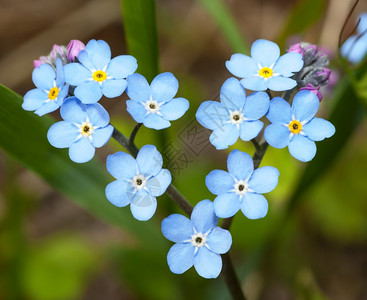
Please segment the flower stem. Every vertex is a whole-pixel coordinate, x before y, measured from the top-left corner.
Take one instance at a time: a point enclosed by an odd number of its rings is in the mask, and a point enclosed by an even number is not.
[[[144,123],[138,123],[133,130],[130,136],[129,140],[129,144],[133,145],[134,143],[135,138],[138,131],[143,124]]]
[[[241,285],[237,276],[234,269],[233,264],[228,252],[226,254],[222,254],[223,266],[222,270],[221,275],[226,283],[229,290],[234,300],[246,300],[246,298],[243,293],[241,286]]]

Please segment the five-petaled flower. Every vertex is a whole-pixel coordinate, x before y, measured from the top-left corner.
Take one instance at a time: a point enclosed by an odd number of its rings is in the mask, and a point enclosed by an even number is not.
[[[248,141],[256,137],[263,127],[263,123],[259,119],[267,113],[269,106],[269,96],[264,92],[257,92],[253,93],[246,98],[245,90],[237,79],[233,78],[229,78],[224,83],[220,92],[220,102],[212,101],[206,101],[201,104],[196,114],[197,119],[201,125],[213,131],[210,137],[210,142],[218,149],[225,149],[232,145],[237,141],[239,137],[244,141]]]
[[[108,200],[114,205],[118,207],[123,207],[130,204],[130,208],[133,215],[137,220],[144,221],[150,219],[155,213],[157,206],[156,196],[160,196],[164,193],[171,182],[171,173],[166,169],[162,169],[163,161],[162,157],[154,145],[145,145],[140,150],[137,156],[136,160],[130,155],[124,152],[118,152],[107,157],[107,170],[116,180],[107,185],[105,192]]]
[[[329,121],[319,118],[314,117],[319,107],[319,101],[317,96],[313,93],[304,89],[296,94],[293,101],[292,106],[283,99],[279,97],[273,98],[270,103],[270,108],[267,117],[272,124],[268,125],[265,130],[264,135],[267,142],[272,146],[276,148],[283,148],[287,146],[289,151],[292,156],[301,161],[306,162],[312,160],[316,153],[316,146],[314,141],[319,141],[332,136],[335,132],[335,128]]]
[[[256,91],[262,91],[268,89],[275,91],[280,91],[289,90],[295,87],[297,84],[296,80],[290,78],[297,72],[301,70],[303,66],[303,62],[302,55],[298,53],[287,53],[281,56],[278,45],[270,41],[259,39],[252,44],[251,51],[251,57],[238,53],[231,56],[230,60],[226,62],[227,69],[235,76],[242,78],[241,83],[245,88]]]
[[[191,220],[180,214],[174,214],[164,219],[161,226],[163,235],[169,240],[176,243],[169,251],[167,256],[167,260],[170,270],[176,274],[181,274],[194,266],[198,274],[205,278],[217,278],[222,268],[222,260],[220,255],[229,251],[232,243],[232,238],[230,232],[217,226],[218,222],[218,218],[214,213],[213,203],[209,200],[203,200],[195,206],[191,215]]]
[[[72,161],[79,163],[83,163],[92,159],[95,153],[95,149],[104,146],[110,138],[114,129],[109,123],[110,119],[106,110],[99,103],[87,105],[83,104],[75,97],[72,97],[67,99],[60,109],[61,116],[63,120],[52,125],[48,131],[47,137],[51,145],[57,148],[69,148],[69,155]]]
[[[166,128],[171,125],[169,121],[175,120],[181,117],[189,108],[189,101],[183,98],[174,98],[178,90],[178,81],[172,73],[167,72],[158,75],[153,80],[150,86],[144,76],[136,73],[127,77],[128,84],[127,89],[127,93],[130,98],[126,103],[127,105],[127,110],[137,123],[144,123],[144,126],[158,130]]]
[[[121,55],[116,57],[111,60],[111,51],[109,46],[104,40],[90,40],[83,51],[82,49],[77,56],[80,63],[70,63],[65,66],[65,74],[66,82],[75,87],[74,94],[83,103],[87,104],[96,103],[103,95],[109,98],[119,97],[125,91],[127,83],[125,78],[129,75],[133,74],[137,68],[137,61],[133,56],[127,55]]]
[[[37,88],[28,91],[24,97],[24,101],[22,105],[23,109],[30,111],[36,110],[34,112],[40,116],[56,110],[62,105],[68,93],[69,85],[65,83],[64,71],[61,60],[57,58],[56,63],[56,72],[49,64],[43,63],[33,70],[32,79]]]
[[[229,218],[236,214],[239,208],[248,219],[255,219],[262,218],[267,215],[268,207],[267,199],[261,194],[270,192],[276,187],[278,182],[279,172],[276,168],[269,166],[262,167],[254,170],[253,160],[249,154],[234,149],[229,155],[227,161],[227,166],[228,172],[221,170],[214,170],[207,175],[205,181],[208,188],[213,194],[217,195],[214,201],[214,211],[217,216],[223,218]]]

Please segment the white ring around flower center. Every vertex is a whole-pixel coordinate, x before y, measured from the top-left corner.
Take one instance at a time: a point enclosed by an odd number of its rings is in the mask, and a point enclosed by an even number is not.
[[[247,194],[245,193],[249,190],[249,186],[247,182],[242,180],[238,181],[237,181],[234,186],[234,189],[237,195],[242,195]]]
[[[95,129],[91,123],[87,120],[88,121],[84,122],[80,125],[78,125],[79,127],[79,131],[82,136],[87,137],[91,136],[93,133],[94,129]]]
[[[139,174],[135,176],[134,176],[131,182],[135,190],[140,190],[144,188],[146,184],[147,180],[143,175]]]
[[[160,104],[156,101],[152,99],[148,100],[148,101],[144,103],[144,105],[148,113],[155,113],[159,112],[160,106]]]
[[[243,113],[240,111],[230,111],[230,114],[229,119],[230,123],[237,125],[241,124],[245,119]]]
[[[194,233],[196,234],[192,235],[191,240],[192,245],[199,248],[205,246],[206,242],[206,235],[201,233]]]

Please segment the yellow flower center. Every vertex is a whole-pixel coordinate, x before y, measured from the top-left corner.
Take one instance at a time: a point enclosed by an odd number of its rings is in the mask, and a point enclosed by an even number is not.
[[[301,132],[302,128],[302,127],[301,123],[297,120],[294,120],[290,122],[288,126],[290,130],[293,134],[297,134]]]
[[[48,97],[51,100],[55,100],[57,97],[59,93],[59,89],[56,87],[52,87],[54,88],[51,88],[49,92]]]
[[[92,125],[92,124],[87,121],[87,122],[82,123],[79,127],[79,131],[82,136],[87,137],[91,135],[92,135],[92,134],[94,130],[93,126]]]
[[[107,79],[107,75],[104,71],[100,70],[98,70],[93,73],[93,79],[98,82],[101,82]]]
[[[259,75],[264,78],[267,78],[272,77],[273,73],[273,70],[267,67],[263,67],[263,68],[259,70]]]

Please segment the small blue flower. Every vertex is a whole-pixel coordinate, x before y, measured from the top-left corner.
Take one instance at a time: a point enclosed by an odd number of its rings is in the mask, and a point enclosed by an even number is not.
[[[136,160],[130,155],[124,152],[118,152],[107,157],[107,170],[116,180],[107,185],[105,192],[108,200],[114,205],[118,207],[122,207],[129,205],[134,218],[141,221],[145,221],[151,218],[155,213],[157,206],[157,202],[156,197],[162,195],[171,183],[171,173],[166,169],[162,169],[163,162],[161,154],[157,150],[155,146],[151,145],[145,145],[140,150],[137,156]]]
[[[232,55],[230,60],[226,62],[227,69],[235,76],[242,78],[241,83],[245,88],[256,91],[262,91],[268,89],[275,91],[282,91],[291,89],[298,85],[296,81],[290,78],[303,67],[303,59],[301,54],[297,53],[286,53],[280,57],[280,50],[277,44],[267,40],[259,39],[252,44],[251,51],[251,57],[243,54],[236,54]]]
[[[218,217],[214,215],[213,204],[210,200],[203,200],[195,206],[191,215],[191,220],[180,214],[174,214],[166,218],[162,222],[161,229],[164,236],[169,240],[176,243],[169,251],[167,256],[167,260],[170,270],[176,274],[182,274],[194,265],[195,269],[199,275],[205,278],[216,278],[220,274],[222,267],[222,260],[220,255],[229,251],[232,243],[232,238],[230,232],[217,226],[218,222]]]
[[[262,194],[270,192],[277,186],[278,182],[279,172],[276,168],[269,166],[262,167],[254,170],[253,160],[249,154],[234,149],[228,156],[227,164],[228,172],[221,170],[214,170],[208,174],[205,181],[208,188],[213,194],[217,195],[214,201],[214,211],[217,216],[223,218],[229,218],[236,214],[240,208],[246,218],[253,219],[262,218],[266,216],[268,209],[268,203],[266,199]]]
[[[75,96],[67,99],[60,109],[61,116],[63,120],[52,125],[48,131],[47,137],[51,145],[57,148],[69,148],[69,155],[71,160],[78,163],[83,163],[92,159],[95,152],[95,148],[99,148],[105,145],[112,135],[113,128],[109,123],[110,119],[106,110],[99,104],[83,105]]]
[[[349,37],[343,44],[340,49],[341,55],[346,58],[353,63],[358,63],[366,56],[367,52],[367,13],[363,13],[358,17],[360,18],[359,23],[356,30],[357,34]]]
[[[42,64],[33,70],[32,79],[37,88],[31,90],[26,93],[22,106],[24,110],[31,111],[35,110],[35,113],[41,116],[56,110],[61,106],[68,93],[69,85],[65,83],[64,71],[62,63],[60,59],[57,59],[56,64],[56,71],[48,64]]]
[[[316,146],[314,141],[319,141],[332,136],[335,132],[335,128],[329,121],[319,118],[314,117],[319,107],[319,101],[317,96],[309,91],[305,90],[297,93],[294,98],[292,106],[283,99],[278,97],[272,99],[267,117],[272,124],[268,125],[265,130],[264,136],[269,145],[276,148],[283,148],[287,146],[289,151],[292,156],[301,161],[306,162],[312,160],[316,153]]]
[[[246,98],[245,90],[237,79],[233,78],[229,78],[224,83],[220,92],[220,102],[212,101],[206,101],[201,104],[196,114],[196,118],[201,125],[213,131],[210,137],[210,142],[218,149],[225,149],[232,145],[237,141],[239,137],[244,141],[248,141],[256,137],[263,127],[263,122],[257,120],[265,115],[269,107],[269,96],[264,92],[257,92],[253,93]]]
[[[109,46],[104,40],[90,40],[86,46],[85,50],[80,51],[78,57],[79,63],[70,63],[65,66],[65,72],[66,82],[76,87],[73,94],[83,103],[87,104],[96,103],[103,95],[109,98],[119,97],[125,91],[127,83],[125,78],[129,75],[133,74],[137,68],[137,61],[133,56],[127,55],[121,55],[116,57],[111,60],[111,51]]]
[[[183,98],[174,98],[178,90],[178,81],[172,73],[167,72],[158,75],[153,80],[150,86],[147,81],[142,75],[135,73],[127,78],[128,85],[127,89],[127,93],[131,100],[126,101],[127,110],[137,123],[144,123],[144,126],[158,130],[166,128],[171,125],[169,121],[175,120],[181,117],[189,108],[189,101]]]

